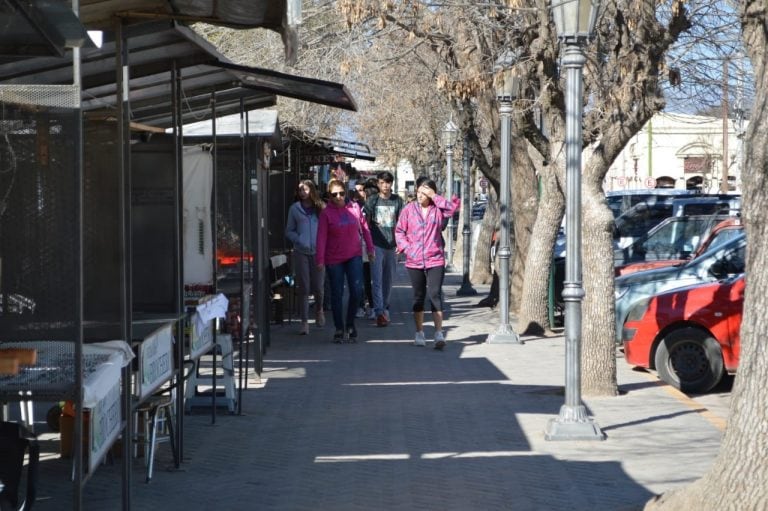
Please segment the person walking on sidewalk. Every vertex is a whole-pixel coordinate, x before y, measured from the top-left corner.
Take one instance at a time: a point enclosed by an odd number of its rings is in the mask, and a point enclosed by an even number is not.
[[[371,318],[374,312],[373,305],[371,264],[367,257],[367,251],[363,249],[363,279],[364,293],[361,297],[360,304],[356,316],[359,318]],[[366,182],[359,181],[355,183],[355,190],[351,191],[352,200],[355,200],[362,209],[370,230],[371,224],[364,208],[366,200],[371,192]],[[377,187],[373,193],[379,192]],[[361,240],[362,244],[365,241]],[[376,319],[374,314],[373,319]]]
[[[406,205],[396,226],[395,233],[398,253],[404,253],[406,258],[405,264],[413,290],[413,311],[416,330],[414,344],[418,346],[426,346],[426,338],[423,330],[425,299],[429,296],[435,331],[434,336],[434,349],[442,349],[446,343],[442,327],[443,319],[443,300],[442,287],[445,271],[445,256],[442,230],[446,220],[452,216],[458,207],[458,202],[448,200],[437,194],[437,187],[434,181],[426,177],[420,177],[416,183],[416,200]]]
[[[325,271],[323,267],[318,267],[314,262],[316,250],[319,216],[325,205],[320,196],[314,183],[310,180],[303,180],[298,185],[296,192],[296,199],[289,209],[285,232],[285,236],[292,244],[294,249],[293,260],[299,294],[299,301],[301,325],[299,333],[303,335],[308,335],[309,301],[309,295],[314,294],[316,326],[321,327],[325,325],[325,318],[323,308]]]
[[[316,261],[318,267],[325,267],[329,277],[331,292],[331,307],[335,329],[333,342],[340,343],[345,341],[356,342],[357,332],[355,325],[355,316],[362,292],[362,246],[361,239],[365,241],[369,259],[374,261],[375,257],[370,231],[361,209],[357,203],[346,200],[346,189],[344,183],[334,179],[329,182],[328,187],[330,198],[328,205],[320,214],[318,227]],[[345,278],[349,289],[349,296],[346,316],[342,310]]]
[[[392,193],[394,177],[389,171],[382,171],[377,176],[379,192],[368,198],[365,208],[367,216],[370,220],[373,241],[375,248],[375,259],[372,265],[372,280],[373,302],[377,326],[387,326],[390,321],[388,310],[393,278],[396,266],[396,243],[394,230],[404,206],[404,202],[400,196]]]

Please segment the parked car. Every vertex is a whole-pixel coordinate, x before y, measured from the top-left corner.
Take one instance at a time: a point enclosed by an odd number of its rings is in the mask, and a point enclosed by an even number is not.
[[[741,324],[745,284],[744,274],[711,283],[700,284],[658,294],[636,303],[629,313],[622,332],[625,360],[632,365],[656,370],[659,377],[669,384],[685,392],[702,393],[709,391],[721,380],[725,372],[734,373],[738,367],[740,348],[739,332]]]
[[[736,216],[740,210],[741,204],[741,195],[722,194],[704,195],[699,194],[691,196],[657,196],[637,204],[615,219],[615,226],[613,234],[614,251],[621,251],[629,247],[636,241],[648,233],[667,218],[697,215],[706,215],[719,214]],[[554,253],[556,258],[565,256],[566,248],[565,244],[566,240],[564,229],[562,229],[556,240]]]
[[[745,272],[746,235],[742,234],[730,241],[713,248],[696,258],[680,265],[643,271],[615,278],[615,312],[617,341],[621,342],[621,332],[629,313],[638,302],[646,301],[653,295],[673,289],[700,283],[712,282]]]
[[[667,218],[697,215],[730,214],[735,216],[741,207],[741,197],[737,195],[702,195],[697,197],[674,198],[670,200],[639,204],[634,207],[616,219],[616,228],[614,234],[614,247],[620,250],[629,246]]]
[[[606,192],[606,201],[613,214],[615,219],[639,203],[653,203],[657,201],[670,200],[673,198],[690,197],[700,195],[698,191],[667,188],[656,188],[652,189],[639,189],[610,191]]]
[[[705,218],[712,220],[720,219],[719,223],[711,227],[710,220],[705,221],[700,227],[701,231],[697,233],[696,225],[701,216],[683,217],[671,217],[660,224],[644,237],[635,242],[628,251],[629,258],[632,262],[615,265],[615,272],[617,276],[655,268],[660,268],[680,264],[697,256],[743,233],[743,224],[740,217],[713,215]],[[684,223],[681,227],[677,229],[676,223]],[[694,222],[690,223],[692,218]]]

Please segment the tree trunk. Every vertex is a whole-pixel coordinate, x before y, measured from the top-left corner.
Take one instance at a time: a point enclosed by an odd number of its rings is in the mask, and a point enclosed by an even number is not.
[[[581,361],[582,365],[582,391],[585,396],[614,396],[618,394],[616,375],[616,342],[607,332],[613,332],[615,328],[614,295],[613,248],[612,237],[614,218],[605,201],[605,195],[602,189],[602,177],[598,175],[582,183],[582,233],[583,275],[589,275],[586,279],[582,277],[585,294],[583,305],[583,318],[588,318],[588,322],[583,320]],[[585,177],[589,178],[590,174],[586,172]]]
[[[766,429],[768,422],[768,406],[765,399],[765,389],[768,385],[768,359],[765,341],[768,336],[768,324],[765,320],[765,311],[768,306],[768,235],[765,228],[768,220],[768,134],[768,80],[765,49],[767,44],[765,27],[767,22],[768,0],[746,0],[742,16],[743,38],[753,66],[756,79],[756,95],[753,110],[746,137],[747,153],[742,179],[744,192],[743,210],[749,246],[747,253],[747,282],[741,331],[741,350],[739,367],[732,392],[730,414],[719,454],[711,468],[703,477],[687,487],[663,495],[648,503],[645,510],[674,510],[685,509],[710,510],[768,510],[768,465],[765,461],[768,444]]]
[[[527,255],[527,262],[517,322],[518,333],[522,335],[543,335],[551,332],[548,310],[550,283],[549,278],[555,242],[564,210],[564,197],[555,174],[558,165],[549,165],[542,168],[541,177],[541,196]],[[544,274],[548,278],[540,278]]]
[[[512,140],[512,159],[510,171],[511,190],[510,194],[512,223],[510,235],[510,242],[513,252],[510,262],[510,311],[519,311],[522,299],[526,262],[533,228],[536,219],[538,202],[538,186],[534,163],[529,155],[528,143],[524,138],[513,131]]]
[[[495,192],[491,188],[488,204],[484,216],[482,220],[477,242],[474,248],[474,259],[471,271],[471,282],[474,284],[489,284],[492,280],[492,270],[491,251],[492,239],[497,227],[499,216],[499,210]]]

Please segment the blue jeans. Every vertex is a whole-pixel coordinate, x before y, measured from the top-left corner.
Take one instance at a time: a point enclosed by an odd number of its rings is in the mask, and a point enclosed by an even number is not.
[[[375,245],[375,258],[372,265],[372,279],[373,305],[376,315],[383,314],[388,307],[391,293],[393,278],[397,263],[395,249],[383,248]]]
[[[356,312],[363,292],[362,269],[362,256],[356,256],[344,262],[326,266],[326,272],[329,277],[331,294],[331,306],[334,323],[336,330],[343,330],[354,326]],[[345,277],[349,290],[349,296],[345,321],[343,315],[343,305],[344,283]]]

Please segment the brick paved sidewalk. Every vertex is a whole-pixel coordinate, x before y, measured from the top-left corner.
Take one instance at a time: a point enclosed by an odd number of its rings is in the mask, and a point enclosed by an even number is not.
[[[393,294],[390,326],[382,328],[360,319],[358,344],[331,344],[332,321],[323,329],[312,328],[310,336],[299,336],[297,322],[274,327],[260,387],[243,391],[242,415],[220,414],[214,426],[207,411],[185,417],[185,458],[181,471],[171,470],[169,445],[161,445],[153,482],[143,484],[143,467],[134,464],[133,510],[198,510],[638,510],[653,494],[689,483],[704,472],[717,452],[721,433],[704,415],[642,373],[633,371],[619,360],[620,397],[589,400],[586,404],[608,438],[602,442],[546,442],[543,433],[548,420],[556,417],[563,402],[563,337],[531,340],[522,345],[489,345],[483,341],[498,324],[498,311],[473,307],[489,289],[478,285],[478,297],[455,297],[461,275],[449,274],[444,290],[450,307],[445,323],[448,345],[443,351],[412,346],[411,294],[403,267],[399,267]],[[120,465],[101,467],[85,487],[84,508],[91,510],[120,509]],[[68,485],[43,479],[67,471],[44,467],[36,510],[70,509]],[[431,321],[425,333],[432,338]],[[64,465],[59,459],[44,463]]]

